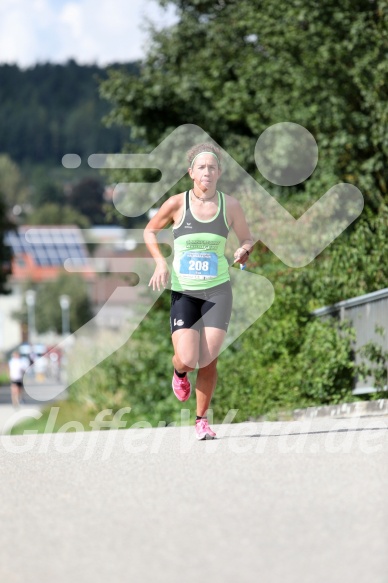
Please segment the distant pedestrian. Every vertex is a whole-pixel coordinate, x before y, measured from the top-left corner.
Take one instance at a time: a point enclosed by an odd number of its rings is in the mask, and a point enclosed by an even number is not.
[[[12,403],[15,408],[19,406],[22,402],[23,384],[23,376],[25,372],[26,368],[26,364],[25,360],[21,358],[19,352],[14,351],[11,358],[9,362],[9,373],[11,384],[11,395]]]

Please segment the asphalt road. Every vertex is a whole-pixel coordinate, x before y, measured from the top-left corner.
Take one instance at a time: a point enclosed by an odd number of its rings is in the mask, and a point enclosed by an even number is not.
[[[36,383],[34,387],[34,394],[37,398],[36,399],[32,397],[25,391],[23,391],[23,402],[27,405],[35,405],[44,406],[48,402],[52,402],[61,399],[66,398],[66,392],[64,391],[59,395],[55,395],[55,399],[50,396],[54,392],[58,393],[59,389],[64,386],[60,383],[55,381],[47,381],[43,383]],[[0,388],[0,405],[6,405],[12,403],[11,399],[10,386],[1,385]]]
[[[117,430],[38,435],[1,436],[0,580],[9,583],[49,583],[150,582],[265,583],[385,583],[388,579],[388,416],[342,420],[324,419],[300,422],[252,423],[217,426],[219,438],[211,442],[196,442],[192,427]]]

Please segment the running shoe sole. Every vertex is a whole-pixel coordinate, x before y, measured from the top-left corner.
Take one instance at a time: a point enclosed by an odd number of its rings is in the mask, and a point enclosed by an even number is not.
[[[197,435],[197,440],[201,441],[206,440],[212,440],[216,439],[215,435],[214,437],[209,435],[210,434],[206,434],[202,437],[198,437]]]
[[[174,386],[173,380],[172,382],[172,386],[173,392],[176,397],[180,402],[184,402],[188,400],[189,399],[191,395],[192,389],[191,382],[190,385],[190,391],[188,395],[185,399],[182,400],[177,394],[175,391]]]

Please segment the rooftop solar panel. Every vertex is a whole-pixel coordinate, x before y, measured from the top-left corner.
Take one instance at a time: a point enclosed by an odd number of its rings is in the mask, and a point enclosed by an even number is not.
[[[7,233],[5,239],[5,243],[11,246],[14,255],[25,253],[30,254],[37,265],[42,266],[63,266],[65,260],[72,257],[77,258],[77,262],[83,265],[87,264],[89,255],[87,251],[81,231],[77,228],[59,227],[45,227],[39,228],[25,227],[21,227],[17,232],[13,231]]]

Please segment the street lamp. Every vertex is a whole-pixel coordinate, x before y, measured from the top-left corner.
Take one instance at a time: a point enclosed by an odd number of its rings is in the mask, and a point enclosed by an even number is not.
[[[35,308],[36,290],[27,290],[25,296],[27,307],[28,329],[28,342],[31,346],[32,340],[35,335]]]
[[[69,311],[71,300],[68,295],[63,294],[59,296],[59,301],[62,312],[62,335],[65,336],[70,334],[70,311]]]

